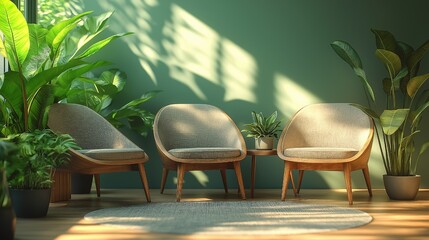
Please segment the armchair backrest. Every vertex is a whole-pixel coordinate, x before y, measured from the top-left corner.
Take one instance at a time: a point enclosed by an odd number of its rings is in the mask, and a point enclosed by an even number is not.
[[[57,132],[70,134],[76,141],[78,145],[85,149],[132,148],[139,148],[128,139],[103,117],[91,109],[85,106],[77,104],[72,104],[58,103],[60,104],[55,104],[50,107],[48,118],[48,127]]]
[[[347,103],[321,103],[317,104],[312,104],[304,107],[296,113],[285,127],[279,141],[280,149],[295,147],[330,147],[353,148],[359,150],[363,148],[372,134],[372,120],[361,110]]]
[[[215,106],[204,104],[173,104],[162,108],[158,112],[155,118],[154,125],[154,129],[155,141],[157,141],[157,145],[162,145],[167,151],[174,148],[218,147],[232,147],[244,150],[245,146],[243,136],[231,118],[224,112]]]

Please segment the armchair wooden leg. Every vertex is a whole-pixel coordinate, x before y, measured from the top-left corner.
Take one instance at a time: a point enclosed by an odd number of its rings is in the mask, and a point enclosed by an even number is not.
[[[169,171],[168,169],[164,168],[163,169],[162,175],[161,186],[160,193],[163,194],[167,178]]]
[[[226,171],[225,169],[221,169],[220,171],[224,187],[225,191],[225,193],[228,193],[227,180],[226,175]]]
[[[147,202],[151,202],[150,192],[148,183],[145,170],[144,165],[143,163],[139,164],[138,163],[138,167],[140,175],[141,180],[144,188],[145,194],[147,201]]]
[[[281,201],[285,201],[286,197],[286,194],[288,186],[289,179],[291,172],[291,168],[289,163],[285,161],[284,170],[283,183],[282,188]]]
[[[181,198],[183,182],[184,181],[185,169],[183,165],[183,164],[179,163],[181,164],[177,164],[177,183],[176,200],[178,202],[180,202]]]
[[[296,189],[294,180],[293,175],[291,170],[290,173],[290,177],[292,188],[293,188],[294,196],[297,197],[298,193],[297,195],[297,191]]]
[[[98,174],[94,174],[95,183],[96,187],[97,197],[100,197],[101,193],[100,195],[100,175]]]
[[[370,178],[369,169],[367,165],[366,168],[362,169],[363,174],[364,176],[368,191],[370,197],[372,197],[372,191]]]
[[[245,200],[246,198],[245,194],[244,185],[242,177],[241,169],[240,164],[241,163],[237,161],[233,163],[234,165],[234,169],[236,174],[239,187],[239,189],[242,199]]]
[[[347,194],[349,205],[352,205],[353,203],[352,190],[351,173],[351,165],[349,163],[345,163],[344,166],[344,175],[347,192]]]
[[[304,173],[304,170],[299,170],[299,177],[298,181],[297,194],[299,194],[301,187],[303,177]]]

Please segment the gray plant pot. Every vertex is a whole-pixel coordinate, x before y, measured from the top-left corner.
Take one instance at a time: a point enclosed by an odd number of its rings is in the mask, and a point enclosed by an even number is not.
[[[14,211],[15,211],[16,217],[21,218],[37,218],[46,216],[49,208],[51,189],[10,189],[11,198]]]
[[[409,176],[397,176],[383,175],[383,179],[386,192],[390,199],[395,200],[414,200],[416,197],[419,190],[420,183],[421,179],[421,175]]]
[[[273,149],[274,145],[274,137],[264,137],[262,138],[255,138],[255,148],[258,149]]]

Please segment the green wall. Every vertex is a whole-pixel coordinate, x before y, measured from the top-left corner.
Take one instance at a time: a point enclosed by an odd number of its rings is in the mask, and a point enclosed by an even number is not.
[[[337,57],[329,45],[332,41],[341,39],[350,42],[360,54],[370,79],[375,82],[384,77],[385,71],[374,55],[375,45],[370,28],[389,30],[399,39],[417,47],[429,38],[427,11],[429,1],[388,1],[302,0],[298,1],[280,0],[186,0],[182,1],[154,0],[131,1],[125,0],[74,0],[79,3],[71,6],[77,11],[93,10],[97,13],[116,10],[109,27],[110,33],[129,32],[136,33],[114,43],[99,56],[110,61],[128,74],[128,81],[124,91],[118,98],[116,104],[124,103],[150,90],[163,90],[156,98],[147,103],[146,108],[153,112],[170,103],[206,103],[215,105],[226,111],[239,126],[251,120],[251,110],[260,111],[268,114],[278,109],[284,125],[293,113],[306,104],[317,102],[366,102],[361,84],[347,65]],[[266,157],[257,159],[256,188],[281,188],[283,162],[275,157]],[[124,132],[149,153],[150,160],[146,165],[150,188],[159,188],[162,166],[155,147],[152,132],[146,139],[131,132]],[[308,172],[303,182],[303,188],[344,188],[343,175],[338,172]],[[185,188],[222,188],[220,175],[217,171],[185,175]],[[141,187],[137,172],[102,175],[102,187],[113,188]],[[370,173],[374,188],[382,188],[383,165],[375,144],[370,163]],[[246,187],[250,186],[250,159],[245,159],[241,164]],[[365,188],[361,171],[352,174],[354,188]],[[231,187],[236,188],[235,175],[231,171],[227,176]],[[429,176],[420,170],[423,177],[422,187],[429,187]],[[171,173],[166,188],[174,188],[175,173]],[[429,167],[429,161],[422,161],[421,170]],[[384,97],[378,84],[376,95],[380,98]],[[254,143],[251,139],[247,139],[248,148],[252,148]],[[420,135],[427,140],[429,128]],[[427,60],[423,67],[429,69]]]

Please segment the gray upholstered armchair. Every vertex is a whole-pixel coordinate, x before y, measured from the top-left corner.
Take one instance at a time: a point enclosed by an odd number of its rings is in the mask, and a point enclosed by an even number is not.
[[[76,104],[53,104],[50,109],[48,119],[48,126],[55,132],[70,134],[76,141],[83,150],[70,150],[71,154],[71,162],[62,169],[74,173],[94,175],[96,186],[97,196],[100,196],[100,179],[99,174],[105,173],[130,171],[135,170],[139,171],[140,176],[144,189],[147,201],[150,202],[150,194],[144,166],[144,163],[148,161],[148,157],[144,150],[140,148],[128,139],[100,115],[91,109],[85,106]]]
[[[299,170],[299,178],[297,190],[299,192],[304,172],[304,170],[314,170],[343,171],[345,180],[349,204],[353,204],[352,195],[351,172],[357,170],[362,170],[370,196],[372,196],[368,164],[373,138],[373,122],[366,114],[359,109],[347,103],[323,103],[309,105],[303,108],[296,113],[285,127],[279,139],[277,150],[278,156],[285,161],[283,184],[281,199],[284,201],[286,197],[287,186],[290,172],[295,169]]]
[[[155,117],[154,126],[154,134],[156,145],[161,157],[163,164],[163,170],[161,186],[161,194],[163,191],[169,170],[177,170],[178,177],[176,197],[176,201],[180,201],[184,175],[186,171],[199,170],[220,170],[226,193],[227,189],[225,169],[234,169],[236,173],[242,199],[245,199],[245,195],[240,165],[240,161],[246,157],[246,148],[243,136],[235,124],[226,113],[214,106],[203,104],[174,104],[161,108]]]

